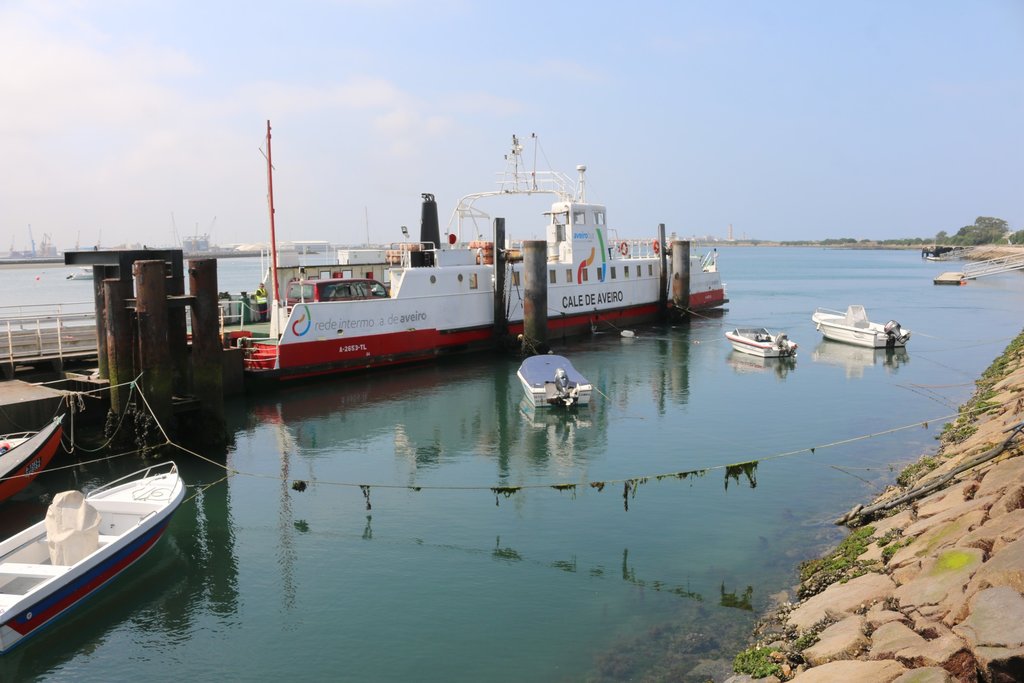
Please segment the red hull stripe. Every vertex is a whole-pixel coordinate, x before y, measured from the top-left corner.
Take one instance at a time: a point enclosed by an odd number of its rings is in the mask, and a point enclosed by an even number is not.
[[[165,531],[170,520],[169,515],[163,522],[70,584],[47,596],[6,622],[7,626],[23,636],[31,634],[101,587],[112,578],[136,561],[150,549]]]
[[[343,340],[323,340],[280,345],[275,348],[279,356],[279,369],[275,370],[249,366],[249,377],[284,380],[299,379],[319,375],[425,361],[441,356],[486,348],[494,345],[494,329],[490,326],[476,328],[453,330],[426,329],[360,337]],[[660,310],[658,302],[633,307],[549,318],[548,327],[552,334],[569,335],[588,331],[594,325],[614,328],[656,320]],[[710,308],[725,303],[722,289],[691,297],[691,308]],[[523,331],[522,321],[508,324],[508,333],[513,336]],[[273,358],[274,345],[263,345]]]
[[[58,425],[52,435],[36,450],[35,454],[30,454],[17,470],[10,473],[0,484],[0,502],[18,493],[28,486],[47,466],[55,454],[62,438],[62,427]]]

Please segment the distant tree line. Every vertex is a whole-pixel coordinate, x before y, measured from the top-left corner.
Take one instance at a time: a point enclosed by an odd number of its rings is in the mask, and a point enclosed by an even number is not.
[[[880,246],[918,246],[927,245],[970,246],[1006,243],[1024,245],[1024,229],[1011,233],[1007,221],[999,218],[979,216],[973,224],[962,227],[951,237],[946,231],[939,231],[934,238],[906,238],[879,240],[864,239],[858,240],[850,237],[815,240],[785,241],[780,244],[793,246],[808,245],[839,246],[873,245]]]
[[[1008,241],[1013,244],[1024,244],[1024,230],[1017,231],[1011,234],[1007,221],[997,218],[981,216],[976,219],[974,224],[962,227],[955,235],[950,236],[944,231],[940,231],[936,236],[935,240],[937,244],[946,244],[956,246],[970,246],[1001,243]]]

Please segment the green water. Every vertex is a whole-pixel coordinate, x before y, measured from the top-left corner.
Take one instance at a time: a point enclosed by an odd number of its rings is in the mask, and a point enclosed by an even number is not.
[[[840,537],[831,520],[891,482],[901,466],[934,447],[944,420],[971,394],[974,380],[1020,330],[1024,278],[1014,272],[961,287],[935,287],[930,280],[945,265],[923,262],[917,253],[735,248],[723,250],[720,262],[731,302],[726,313],[674,327],[639,328],[631,341],[611,328],[567,346],[555,345],[599,390],[590,406],[569,414],[528,410],[515,377],[517,360],[485,356],[301,385],[232,402],[227,413],[233,442],[222,461],[239,473],[206,489],[179,509],[166,536],[150,555],[59,625],[0,660],[2,680],[134,681],[143,675],[160,679],[415,681],[519,681],[720,680],[772,595],[794,585],[797,564]],[[860,302],[875,321],[897,320],[914,334],[905,353],[890,354],[823,342],[809,320],[815,306],[843,309]],[[104,481],[135,465],[123,460],[42,475],[27,496],[5,505],[7,532],[42,512],[47,492]],[[800,346],[795,363],[765,361],[733,353],[722,335],[729,328],[754,325],[787,332]],[[223,468],[176,454],[188,484],[210,484],[223,478]],[[760,464],[728,479],[726,465],[754,460]],[[507,497],[490,487],[524,487]],[[881,433],[928,420],[928,426]],[[703,470],[685,478],[656,476]]]

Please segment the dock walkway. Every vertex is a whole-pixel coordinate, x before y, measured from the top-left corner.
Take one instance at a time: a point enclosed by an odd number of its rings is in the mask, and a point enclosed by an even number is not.
[[[933,280],[934,284],[953,284],[958,285],[970,280],[1017,270],[1024,269],[1024,254],[1020,253],[1001,257],[966,263],[961,271],[944,272]]]

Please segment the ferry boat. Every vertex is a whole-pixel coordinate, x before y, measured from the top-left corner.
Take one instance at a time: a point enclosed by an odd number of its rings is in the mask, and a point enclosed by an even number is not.
[[[499,196],[549,194],[553,196],[546,229],[547,277],[547,325],[550,338],[613,330],[658,319],[671,305],[666,248],[662,236],[654,239],[622,239],[610,225],[606,206],[588,201],[585,190],[585,166],[579,166],[577,183],[557,171],[526,171],[521,161],[522,146],[516,137],[498,190],[469,194],[459,202],[441,238],[434,195],[423,194],[420,241],[401,243],[386,253],[391,261],[387,295],[337,301],[306,301],[290,305],[283,294],[288,288],[274,269],[269,337],[245,339],[245,370],[248,378],[282,380],[429,360],[444,355],[495,347],[499,338],[514,339],[524,331],[524,264],[514,259],[517,244],[498,236],[499,248],[470,226],[478,220],[491,218],[474,206],[479,199]],[[690,256],[689,311],[712,309],[728,302],[717,266],[717,250]],[[274,246],[269,123],[267,141],[271,212],[271,242]]]

